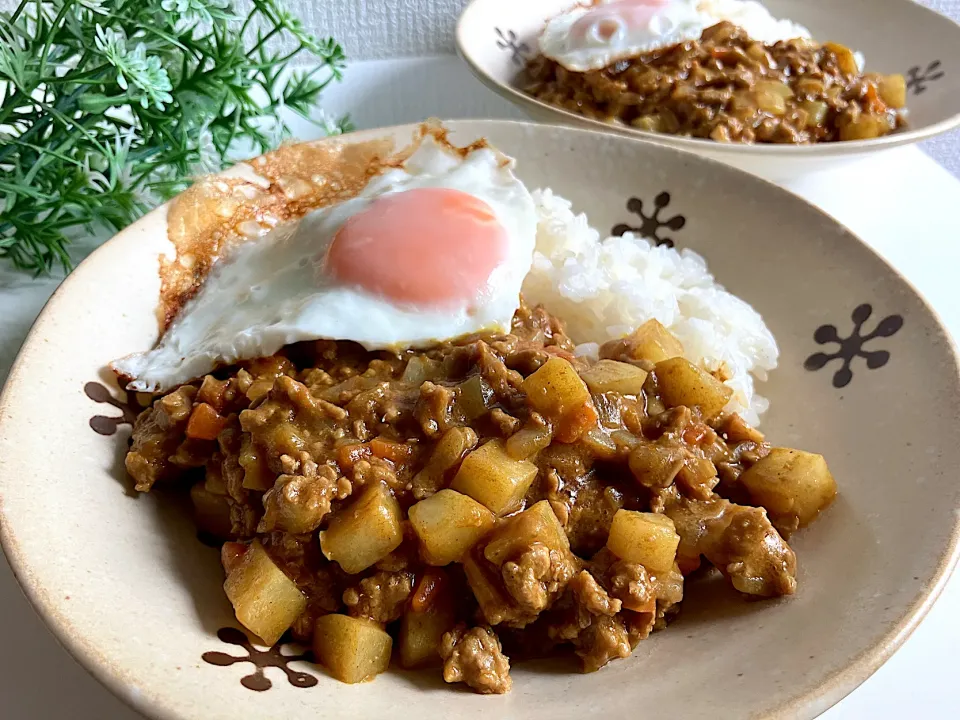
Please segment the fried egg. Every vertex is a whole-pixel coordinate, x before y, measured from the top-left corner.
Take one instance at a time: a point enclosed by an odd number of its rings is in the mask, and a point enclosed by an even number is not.
[[[620,60],[699,38],[705,28],[725,20],[742,27],[753,39],[766,43],[801,37],[809,37],[809,31],[787,20],[777,20],[758,2],[750,0],[611,0],[578,6],[549,20],[539,38],[539,47],[543,55],[556,61],[569,70],[579,72],[602,69]]]
[[[507,331],[518,305],[521,285],[531,265],[537,224],[532,196],[512,171],[513,161],[481,142],[461,151],[428,133],[400,166],[382,170],[354,198],[307,214],[298,221],[281,224],[262,237],[235,246],[214,265],[194,296],[184,304],[154,349],[114,361],[113,368],[133,391],[164,391],[230,363],[273,354],[289,343],[323,338],[354,341],[371,350],[422,347],[477,331]]]

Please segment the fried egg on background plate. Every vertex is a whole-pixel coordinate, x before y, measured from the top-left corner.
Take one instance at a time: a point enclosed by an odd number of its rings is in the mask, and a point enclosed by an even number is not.
[[[235,246],[216,262],[194,296],[184,304],[154,349],[117,360],[111,365],[131,390],[158,392],[191,380],[228,363],[271,355],[290,343],[323,338],[356,341],[368,349],[421,347],[477,331],[507,331],[519,303],[520,288],[532,262],[537,222],[532,196],[512,171],[513,161],[481,143],[460,151],[427,132],[413,153],[398,167],[383,170],[350,200],[311,212],[299,220],[280,225],[262,237]]]
[[[613,0],[578,6],[549,20],[546,24],[539,39],[540,50],[543,55],[556,61],[569,70],[579,72],[601,69],[617,61],[698,38],[706,28],[725,20],[743,28],[752,39],[766,43],[811,36],[807,29],[788,20],[776,20],[760,3],[749,0]]]

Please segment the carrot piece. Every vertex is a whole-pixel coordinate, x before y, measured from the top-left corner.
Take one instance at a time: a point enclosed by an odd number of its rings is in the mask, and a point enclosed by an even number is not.
[[[361,443],[342,445],[338,450],[338,463],[343,469],[348,470],[361,460],[370,457],[371,453],[369,445]]]
[[[409,460],[414,455],[414,448],[406,444],[394,442],[380,438],[376,438],[368,443],[356,443],[340,446],[337,452],[338,463],[342,469],[347,471],[351,470],[356,462],[373,456],[397,463]]]
[[[876,85],[871,83],[867,87],[865,96],[869,109],[875,114],[881,114],[886,111],[887,106],[881,98]]]
[[[351,470],[356,463],[371,456],[371,450],[368,444],[360,443],[353,443],[340,446],[337,451],[337,461],[342,470],[347,471]]]
[[[203,440],[215,440],[227,423],[227,419],[220,415],[210,404],[200,403],[193,410],[188,421],[186,429],[186,437]]]
[[[693,445],[700,443],[704,437],[708,435],[709,427],[703,423],[696,422],[698,423],[692,423],[683,431],[682,436],[683,441],[688,444]]]
[[[411,598],[410,607],[413,612],[421,613],[429,611],[431,607],[436,601],[440,594],[444,592],[447,582],[446,574],[442,570],[436,569],[427,569],[418,580]]]
[[[588,401],[578,408],[565,414],[556,427],[555,436],[558,441],[564,443],[571,443],[576,441],[588,430],[597,425],[598,415],[592,401]]]
[[[402,462],[408,460],[412,456],[414,451],[412,447],[406,444],[389,441],[382,438],[376,438],[369,443],[370,451],[374,456],[390,460],[394,462]]]

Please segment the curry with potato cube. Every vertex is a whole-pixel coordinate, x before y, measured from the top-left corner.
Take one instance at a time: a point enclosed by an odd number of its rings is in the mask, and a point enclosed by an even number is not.
[[[511,688],[510,661],[564,650],[576,653],[585,672],[627,655],[653,631],[663,629],[680,609],[685,581],[696,573],[718,572],[746,596],[775,597],[795,592],[796,559],[787,542],[790,533],[810,523],[835,498],[836,485],[821,455],[770,446],[761,433],[725,409],[731,393],[722,371],[712,372],[685,359],[682,344],[656,319],[599,349],[599,357],[580,357],[558,321],[542,308],[521,305],[509,334],[471,336],[420,351],[368,352],[351,343],[326,341],[288,346],[280,354],[224,369],[158,398],[136,421],[126,465],[140,489],[188,487],[199,528],[221,540],[226,592],[239,622],[269,645],[286,638],[312,645],[315,659],[343,683],[364,682],[387,670],[394,655],[403,668],[442,667],[443,677],[483,693],[503,693]]]
[[[632,127],[643,131],[707,139],[724,143],[771,143],[801,145],[838,141],[867,140],[890,134],[907,125],[906,98],[908,85],[904,76],[864,72],[857,54],[845,45],[799,38],[767,44],[751,38],[744,29],[726,20],[704,30],[700,38],[616,60],[604,68],[574,72],[543,53],[529,60],[520,83],[524,90],[544,103],[596,120]]]

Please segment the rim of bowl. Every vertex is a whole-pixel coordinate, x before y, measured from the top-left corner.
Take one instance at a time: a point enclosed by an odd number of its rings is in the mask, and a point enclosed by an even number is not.
[[[643,140],[698,153],[709,152],[721,155],[754,157],[758,159],[781,155],[796,159],[843,156],[913,144],[944,134],[960,126],[960,112],[934,123],[894,132],[879,138],[818,143],[803,145],[764,143],[724,143],[702,138],[697,138],[647,131],[586,117],[541,101],[490,74],[465,48],[465,36],[473,29],[472,16],[476,8],[489,0],[469,0],[458,18],[455,31],[457,52],[476,78],[487,87],[514,104],[530,111],[554,117],[555,123]],[[943,22],[952,24],[960,32],[960,23],[912,0],[903,0],[918,11],[923,11]]]
[[[913,602],[882,636],[841,671],[812,690],[798,692],[758,719],[773,720],[789,717],[815,718],[851,693],[878,670],[913,633],[938,599],[960,561],[960,515],[955,515],[949,541],[943,548],[934,571]],[[58,602],[30,579],[36,573],[28,558],[22,554],[5,512],[0,479],[0,545],[23,593],[59,644],[91,675],[111,693],[137,712],[161,720],[190,720],[168,701],[169,693],[152,696],[147,686],[131,693],[132,684],[125,678],[130,672],[106,658],[96,643],[76,636],[73,624],[62,616]],[[4,434],[10,387],[18,384],[28,360],[26,351],[43,329],[47,317],[68,290],[84,279],[82,270],[93,265],[93,258],[103,254],[107,247],[157,220],[157,216],[166,212],[169,202],[154,209],[104,242],[79,263],[47,300],[23,342],[0,392],[0,434]],[[727,171],[741,176],[742,182],[754,182],[792,197],[840,228],[842,233],[879,261],[908,288],[934,320],[948,347],[960,382],[960,346],[947,329],[940,315],[910,281],[858,236],[819,208],[798,195],[769,181],[713,159],[675,148],[661,145],[668,152],[674,152],[692,161],[723,167]],[[491,126],[520,126],[589,135],[611,135],[586,128],[549,125],[528,121],[482,119],[442,120],[445,127],[455,131],[458,125],[479,123]],[[325,138],[335,142],[346,137],[360,139],[415,130],[417,123],[366,130]],[[650,144],[621,134],[622,140],[629,143]],[[230,172],[229,168],[214,175]]]

